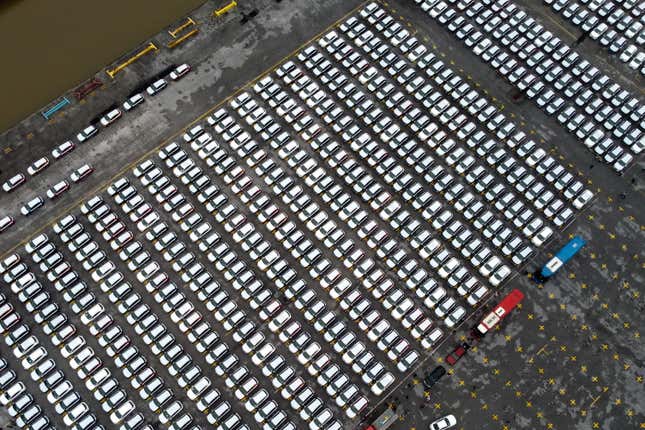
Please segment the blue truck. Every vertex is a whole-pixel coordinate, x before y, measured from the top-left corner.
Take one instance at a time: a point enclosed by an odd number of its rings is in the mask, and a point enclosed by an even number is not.
[[[543,282],[547,280],[551,277],[574,256],[583,248],[586,243],[584,239],[579,236],[576,236],[556,253],[556,255],[547,262],[536,275],[538,281]]]

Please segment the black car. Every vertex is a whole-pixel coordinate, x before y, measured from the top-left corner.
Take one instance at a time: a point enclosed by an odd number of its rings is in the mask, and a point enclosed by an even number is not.
[[[434,386],[437,381],[446,374],[446,369],[442,366],[437,366],[434,370],[425,377],[423,381],[424,388],[429,389]]]

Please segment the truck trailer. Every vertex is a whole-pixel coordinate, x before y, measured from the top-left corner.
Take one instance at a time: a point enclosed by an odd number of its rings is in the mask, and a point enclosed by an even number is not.
[[[543,282],[549,279],[556,273],[574,256],[583,248],[586,243],[580,236],[576,236],[557,252],[555,256],[548,261],[536,274],[536,277],[539,282]]]
[[[498,325],[512,310],[516,308],[519,303],[524,299],[524,294],[520,291],[514,288],[508,295],[503,298],[497,306],[480,321],[475,330],[475,334],[479,336],[483,336]]]

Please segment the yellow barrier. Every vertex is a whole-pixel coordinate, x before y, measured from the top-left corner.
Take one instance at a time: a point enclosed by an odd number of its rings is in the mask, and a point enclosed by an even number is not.
[[[175,29],[173,30],[169,30],[168,33],[174,38],[176,38],[178,33],[179,33],[185,29],[193,25],[196,25],[195,21],[192,20],[192,18],[188,17],[186,22],[181,25]]]
[[[180,44],[189,38],[197,34],[199,30],[196,28],[191,31],[180,37],[169,42],[167,45],[168,48],[173,48]]]
[[[151,41],[148,46],[123,63],[112,69],[105,72],[113,79],[116,74],[143,56],[150,52],[158,50],[158,49]]]
[[[236,6],[237,6],[237,2],[234,0],[232,0],[229,4],[215,11],[214,12],[213,14],[218,17],[221,16]]]

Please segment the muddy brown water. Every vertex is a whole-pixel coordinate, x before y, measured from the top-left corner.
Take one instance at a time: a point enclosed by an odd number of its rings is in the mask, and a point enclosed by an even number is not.
[[[205,1],[203,0],[114,0],[108,1],[82,0],[0,0],[0,132],[4,131],[35,111],[40,110],[69,89],[85,81],[98,70],[134,49],[142,42],[167,26],[176,22]]]

